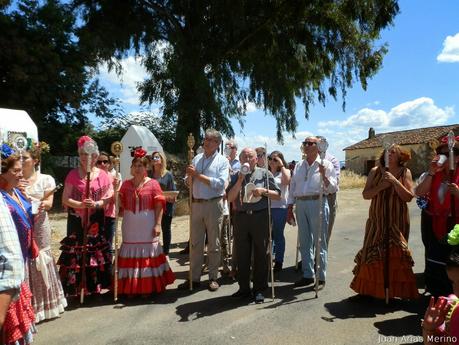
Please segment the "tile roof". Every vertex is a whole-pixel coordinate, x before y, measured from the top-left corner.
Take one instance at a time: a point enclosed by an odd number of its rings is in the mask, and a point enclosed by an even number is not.
[[[430,142],[432,140],[437,140],[446,135],[451,129],[457,136],[459,132],[459,124],[455,124],[453,125],[442,126],[414,129],[401,131],[382,133],[377,134],[372,138],[368,138],[358,142],[343,149],[344,150],[362,149],[367,148],[380,147],[382,146],[381,141],[384,135],[390,134],[394,137],[394,141],[398,144],[403,145],[426,143]]]

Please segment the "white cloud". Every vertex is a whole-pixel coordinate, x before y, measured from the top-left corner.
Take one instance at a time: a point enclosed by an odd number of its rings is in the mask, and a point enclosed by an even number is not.
[[[370,127],[373,127],[377,133],[404,130],[432,126],[445,125],[455,114],[453,107],[438,107],[431,98],[426,97],[423,97],[402,103],[394,107],[387,112],[380,109],[363,108],[356,113],[343,120],[324,121],[318,123],[318,134],[326,137],[330,143],[330,152],[336,155],[338,159],[344,159],[343,148],[366,138]]]
[[[452,63],[459,62],[459,33],[458,33],[453,36],[447,36],[443,43],[443,49],[441,53],[437,56],[437,61],[440,62]]]
[[[121,75],[117,75],[113,70],[109,72],[106,64],[100,65],[100,76],[102,80],[108,83],[112,88],[120,88],[120,99],[125,103],[135,105],[139,105],[139,99],[140,95],[137,90],[137,85],[147,77],[147,73],[141,62],[141,59],[133,56],[130,56],[120,61],[122,71]]]

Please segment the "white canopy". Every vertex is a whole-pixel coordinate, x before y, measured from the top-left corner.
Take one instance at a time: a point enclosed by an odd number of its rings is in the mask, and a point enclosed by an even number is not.
[[[123,151],[120,157],[120,171],[122,175],[123,180],[131,177],[130,171],[130,167],[132,159],[131,154],[131,148],[139,146],[146,150],[149,155],[156,151],[164,151],[161,145],[153,133],[147,128],[143,126],[133,125],[127,130],[121,141],[123,145]]]
[[[26,111],[9,109],[4,108],[0,108],[0,133],[2,141],[13,141],[15,135],[19,134],[31,139],[38,142],[38,132],[37,127],[34,122],[31,118]]]

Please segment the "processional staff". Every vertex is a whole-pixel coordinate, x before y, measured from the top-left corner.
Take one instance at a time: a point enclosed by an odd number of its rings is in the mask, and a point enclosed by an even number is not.
[[[390,285],[389,268],[390,252],[389,254],[390,246],[390,232],[389,209],[389,204],[390,200],[385,200],[384,204],[383,215],[385,222],[384,235],[383,239],[384,243],[384,268],[383,272],[384,276],[385,302],[387,305],[389,302],[389,289]],[[394,144],[394,139],[392,135],[385,135],[382,139],[382,145],[384,149],[384,153],[385,171],[389,171],[389,153],[390,149]]]
[[[319,284],[319,277],[320,261],[321,241],[323,221],[323,186],[323,177],[320,173],[319,186],[319,221],[316,239],[315,248],[315,288],[314,286],[315,294],[315,298],[318,298]],[[320,164],[322,167],[324,162],[326,151],[328,148],[328,142],[324,139],[322,139],[317,142],[320,160]]]
[[[114,271],[114,301],[117,302],[118,296],[118,274],[119,276],[118,267],[118,229],[119,207],[119,190],[118,186],[115,186],[114,196],[115,200],[115,242],[114,244],[115,248]],[[119,176],[120,164],[120,156],[123,150],[123,146],[121,142],[117,141],[112,143],[111,148],[111,153],[115,156],[114,163],[116,174],[116,180]]]
[[[456,141],[455,136],[453,131],[450,131],[447,137],[449,153],[449,182],[451,183],[455,183],[455,177],[456,165],[454,152],[454,148]],[[456,215],[455,208],[455,198],[452,192],[451,195],[450,207],[451,213],[451,218],[454,223],[452,224],[455,224],[455,219]]]
[[[275,296],[274,285],[273,259],[272,254],[273,254],[272,247],[272,229],[271,206],[271,200],[269,196],[269,178],[268,174],[269,170],[268,168],[267,149],[267,143],[265,143],[265,161],[266,185],[267,193],[266,193],[268,208],[268,220],[269,242],[269,250],[270,258],[269,263],[270,267],[271,285],[271,290],[272,300],[274,301]]]
[[[89,209],[86,207],[84,211],[83,238],[82,261],[81,267],[80,294],[80,304],[84,303],[84,298],[86,288],[87,290],[86,273],[86,262],[87,244],[88,240],[87,237],[90,225],[90,218]],[[92,155],[97,153],[98,149],[96,143],[92,141],[86,141],[83,146],[83,152],[87,153],[86,176],[85,195],[85,199],[90,199],[90,185],[92,165]]]
[[[189,211],[190,209],[189,216],[189,288],[191,292],[193,290],[192,269],[191,259],[192,257],[192,249],[193,251],[192,244],[192,210],[193,188],[193,180],[191,176],[188,176],[189,186]],[[190,132],[187,139],[188,153],[188,164],[192,165],[192,161],[194,157],[194,153],[193,148],[195,144],[195,140],[192,134]]]

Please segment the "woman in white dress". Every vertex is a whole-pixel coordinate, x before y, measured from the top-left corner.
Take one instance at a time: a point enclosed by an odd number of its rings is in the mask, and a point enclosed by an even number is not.
[[[133,158],[131,168],[132,179],[124,181],[119,192],[123,214],[122,231],[123,241],[121,245],[118,263],[118,289],[120,294],[133,295],[140,295],[147,297],[155,293],[160,293],[164,291],[167,285],[174,283],[175,277],[169,265],[159,240],[161,232],[161,221],[165,203],[165,199],[157,181],[147,176],[147,169],[149,161],[143,148],[137,148],[132,154]]]
[[[52,208],[53,200],[53,193],[51,193],[55,188],[55,182],[52,176],[39,173],[36,168],[40,161],[40,149],[37,145],[23,153],[23,173],[24,179],[19,186],[36,206],[32,208],[34,215],[34,219],[33,238],[38,246],[39,252],[39,256],[35,259],[28,261],[29,276],[28,277],[32,295],[33,293],[32,302],[35,313],[36,323],[46,319],[50,319],[58,317],[63,313],[67,303],[59,277],[57,268],[50,248],[51,240],[51,230],[47,211]]]

